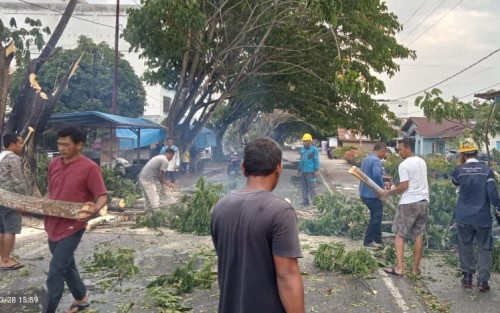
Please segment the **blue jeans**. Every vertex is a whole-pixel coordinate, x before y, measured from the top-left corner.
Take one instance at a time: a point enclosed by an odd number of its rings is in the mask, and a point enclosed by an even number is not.
[[[54,241],[48,240],[49,249],[52,254],[52,259],[50,263],[46,284],[47,284],[47,293],[46,300],[44,304],[43,313],[52,313],[56,311],[64,291],[64,283],[65,281],[71,293],[76,300],[80,300],[84,298],[86,294],[86,289],[77,269],[74,257],[74,253],[78,246],[85,231],[85,227],[74,234],[59,241]]]
[[[361,199],[363,203],[367,206],[370,212],[370,219],[365,235],[364,241],[364,245],[368,245],[374,242],[378,243],[382,243],[381,229],[381,225],[383,217],[383,202],[378,198],[362,198]]]

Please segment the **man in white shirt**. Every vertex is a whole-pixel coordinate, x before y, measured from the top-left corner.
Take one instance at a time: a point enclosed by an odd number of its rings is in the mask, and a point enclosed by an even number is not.
[[[171,149],[174,151],[173,162],[169,162],[168,168],[167,169],[165,173],[166,177],[166,178],[171,184],[175,184],[176,180],[176,175],[180,165],[180,157],[178,147],[174,145],[174,140],[173,138],[169,137],[166,142],[166,146],[161,149],[160,154],[164,154],[167,149]]]
[[[423,251],[423,236],[429,213],[429,195],[427,177],[427,169],[425,161],[419,157],[414,155],[414,140],[410,138],[405,138],[399,143],[398,148],[399,155],[404,160],[400,164],[398,170],[400,179],[400,183],[392,190],[381,190],[380,196],[387,196],[393,194],[402,194],[393,222],[392,230],[395,235],[395,245],[397,260],[397,264],[391,268],[385,268],[384,271],[390,274],[401,276],[403,275],[404,237],[409,234],[413,235],[414,239],[414,261],[412,274],[417,275],[421,274],[419,266]]]
[[[172,184],[165,179],[165,174],[170,164],[174,163],[173,159],[174,153],[173,149],[166,149],[165,153],[154,157],[148,161],[139,174],[139,184],[145,197],[146,203],[146,211],[152,211],[160,206],[160,194],[163,190],[159,188],[172,188]]]

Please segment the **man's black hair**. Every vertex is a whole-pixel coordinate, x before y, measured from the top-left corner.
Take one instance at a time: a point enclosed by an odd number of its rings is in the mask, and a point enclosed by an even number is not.
[[[165,154],[169,153],[174,154],[175,154],[175,153],[174,149],[170,148],[168,148],[165,150]]]
[[[375,144],[373,150],[375,151],[379,151],[385,149],[386,149],[386,144],[382,142],[378,142],[376,143]]]
[[[282,161],[282,151],[278,144],[273,139],[262,137],[253,140],[246,144],[244,150],[244,155],[243,166],[244,166],[246,175],[253,176],[267,176],[274,172],[278,166]]]
[[[404,138],[400,143],[407,148],[410,148],[412,152],[416,151],[414,149],[415,142],[413,138]]]
[[[57,136],[57,138],[66,137],[70,137],[72,142],[77,145],[79,142],[85,143],[86,139],[86,136],[83,131],[82,131],[76,127],[72,126],[69,126],[58,131]]]
[[[8,148],[11,144],[14,144],[18,142],[19,140],[19,135],[12,133],[11,133],[3,136],[3,144],[4,148]]]

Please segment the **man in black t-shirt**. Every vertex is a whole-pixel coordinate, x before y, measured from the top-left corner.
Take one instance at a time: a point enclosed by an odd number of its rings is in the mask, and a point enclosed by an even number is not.
[[[298,236],[297,221],[295,210],[284,200],[271,193],[277,185],[282,169],[282,152],[277,143],[268,138],[259,138],[250,142],[245,146],[242,170],[248,182],[243,190],[232,192],[218,202],[214,209],[211,222],[211,234],[218,257],[218,280],[220,292],[218,313],[305,313],[303,283],[298,264],[297,258],[302,257]]]

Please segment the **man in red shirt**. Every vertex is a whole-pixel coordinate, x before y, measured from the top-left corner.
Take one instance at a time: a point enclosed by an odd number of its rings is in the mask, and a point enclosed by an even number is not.
[[[82,218],[78,220],[49,216],[45,216],[45,227],[48,237],[48,244],[52,255],[47,280],[47,294],[43,309],[43,313],[51,313],[56,311],[64,290],[64,281],[75,299],[68,312],[76,312],[89,306],[89,296],[77,269],[74,257],[74,253],[77,248],[85,230],[86,222],[97,213],[107,203],[107,193],[99,166],[91,160],[82,155],[81,151],[85,141],[85,134],[75,127],[69,127],[57,132],[57,143],[60,156],[51,161],[48,171],[48,192],[45,198],[88,204],[89,210],[80,210]]]

